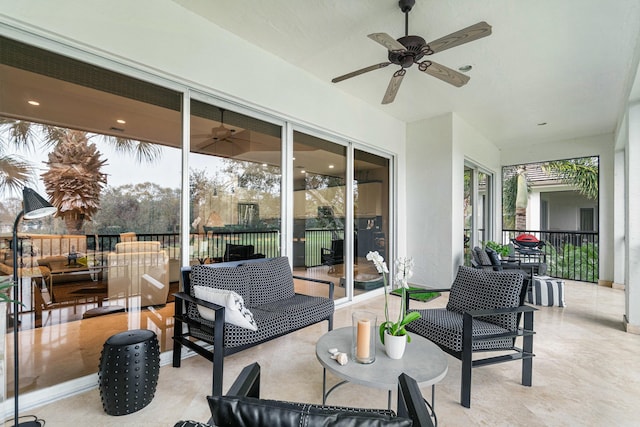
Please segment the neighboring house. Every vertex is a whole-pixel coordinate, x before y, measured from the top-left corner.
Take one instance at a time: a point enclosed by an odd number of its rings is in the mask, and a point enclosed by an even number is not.
[[[527,210],[527,230],[554,231],[598,231],[598,202],[587,198],[581,194],[572,186],[564,183],[546,173],[538,163],[526,165],[526,172],[531,188]]]

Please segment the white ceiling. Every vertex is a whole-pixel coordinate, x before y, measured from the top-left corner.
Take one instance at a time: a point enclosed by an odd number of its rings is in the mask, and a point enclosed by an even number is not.
[[[493,35],[434,55],[430,59],[454,69],[466,64],[473,65],[470,82],[461,88],[456,88],[421,72],[414,66],[408,70],[394,103],[387,105],[380,104],[390,78],[397,67],[393,65],[335,84],[336,89],[357,97],[406,122],[411,122],[453,111],[500,147],[570,138],[614,132],[630,94],[640,55],[640,0],[447,0],[417,0],[409,16],[409,33],[431,41],[483,20],[492,26]],[[334,77],[387,60],[386,49],[366,37],[370,33],[385,32],[396,38],[404,36],[404,16],[395,0],[271,0],[258,2],[249,0],[173,0],[177,3],[223,28],[328,82]],[[640,100],[640,83],[636,83],[632,96]]]

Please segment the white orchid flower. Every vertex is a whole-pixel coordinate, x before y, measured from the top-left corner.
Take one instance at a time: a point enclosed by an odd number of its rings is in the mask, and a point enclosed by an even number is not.
[[[382,341],[384,345],[384,332],[388,333],[392,335],[407,335],[407,342],[411,342],[411,337],[406,333],[405,326],[412,321],[420,317],[420,313],[415,311],[407,313],[405,307],[406,289],[408,289],[408,279],[413,276],[413,271],[414,263],[413,258],[402,257],[397,259],[393,265],[396,273],[394,279],[402,290],[400,301],[401,305],[401,309],[396,322],[391,321],[389,316],[388,301],[387,297],[389,290],[387,284],[387,275],[389,271],[382,256],[376,251],[370,251],[366,257],[367,260],[373,262],[378,272],[382,274],[383,281],[385,290],[384,294],[385,300],[384,315],[385,313],[385,321],[381,324],[379,329],[381,342]]]
[[[388,274],[389,272],[383,257],[376,251],[371,251],[367,254],[366,259],[373,262],[379,274],[380,273]]]

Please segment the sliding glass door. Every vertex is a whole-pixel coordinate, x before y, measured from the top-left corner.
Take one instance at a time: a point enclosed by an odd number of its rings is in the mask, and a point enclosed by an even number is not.
[[[280,256],[282,174],[281,167],[282,127],[213,104],[191,100],[191,133],[189,163],[189,221],[190,227],[189,258],[191,265],[266,257]]]
[[[293,131],[293,168],[292,172],[293,188],[293,245],[292,262],[296,274],[333,281],[337,284],[334,296],[337,298],[346,297],[345,279],[346,275],[345,265],[348,261],[347,254],[352,252],[353,238],[346,234],[346,226],[347,192],[346,185],[347,147],[321,138],[297,131]],[[309,288],[311,292],[326,292],[326,290]]]
[[[464,237],[465,259],[469,260],[469,250],[476,246],[482,246],[487,240],[493,240],[493,213],[491,204],[493,187],[493,175],[470,163],[465,165],[464,178]]]
[[[389,213],[390,199],[389,194],[390,170],[389,159],[358,149],[354,149],[354,222],[355,250],[353,283],[355,295],[382,287],[384,283],[372,263],[366,260],[366,255],[371,251],[376,251],[387,261],[387,265],[391,265],[389,260],[391,252],[389,244],[390,229]]]

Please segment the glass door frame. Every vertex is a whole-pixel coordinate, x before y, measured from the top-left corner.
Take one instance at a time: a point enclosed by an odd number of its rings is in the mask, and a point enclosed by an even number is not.
[[[395,216],[397,187],[396,166],[397,158],[394,154],[369,145],[339,136],[321,129],[286,121],[282,132],[287,135],[283,140],[285,147],[283,147],[283,182],[286,183],[282,202],[283,218],[287,219],[282,229],[283,240],[282,244],[283,254],[291,258],[293,254],[293,220],[294,215],[293,162],[293,131],[304,133],[346,147],[345,189],[347,197],[345,207],[344,260],[354,260],[354,196],[354,150],[356,149],[389,159],[389,219],[388,258],[392,259],[396,252],[396,245],[397,225]],[[354,266],[352,262],[345,262],[345,297],[336,300],[336,305],[361,299],[354,294]]]
[[[487,169],[468,160],[465,160],[464,164],[465,174],[467,170],[471,171],[470,192],[470,203],[472,207],[472,214],[470,224],[470,231],[469,250],[476,246],[482,246],[482,241],[480,238],[480,231],[484,226],[483,233],[484,241],[494,240],[495,206],[495,174]],[[478,218],[479,184],[479,174],[486,174],[490,181],[487,186],[487,193],[486,202],[482,207],[482,215],[484,220],[484,224],[479,224]]]

